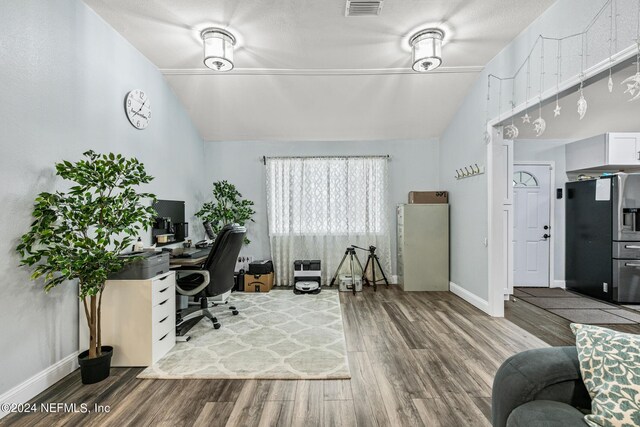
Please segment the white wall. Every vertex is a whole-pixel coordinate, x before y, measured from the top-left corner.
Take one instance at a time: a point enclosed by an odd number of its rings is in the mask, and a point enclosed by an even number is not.
[[[156,68],[82,2],[75,0],[4,0],[0,5],[0,142],[3,151],[0,160],[0,236],[0,325],[0,395],[77,350],[78,318],[75,284],[63,284],[46,295],[29,277],[29,269],[20,267],[15,249],[20,235],[27,231],[34,198],[40,192],[65,188],[66,184],[55,177],[54,162],[64,159],[76,160],[88,149],[104,152],[118,152],[128,156],[137,156],[156,179],[146,189],[156,193],[160,198],[186,200],[189,218],[201,200],[203,143],[186,113]],[[136,130],[127,121],[123,107],[125,94],[133,88],[143,88],[152,102],[153,116],[149,127],[143,131]],[[144,236],[148,244],[151,236]]]
[[[390,155],[389,168],[389,198],[388,215],[391,232],[392,275],[396,270],[395,205],[407,202],[409,190],[438,190],[437,139],[423,140],[392,141],[345,141],[287,142],[265,141],[227,142],[205,142],[206,180],[209,186],[213,181],[227,180],[235,185],[244,197],[254,201],[256,213],[255,222],[248,225],[248,238],[253,242],[241,252],[258,258],[270,258],[270,247],[268,233],[266,210],[266,194],[265,173],[261,156],[315,156],[346,155]]]
[[[567,181],[565,154],[565,145],[571,141],[565,140],[516,140],[514,143],[514,162],[539,161],[551,161],[555,162],[555,180],[552,191],[551,196],[554,200],[554,228],[551,232],[554,251],[554,275],[553,279],[559,281],[564,281],[565,277],[565,193],[564,188]],[[563,199],[556,199],[555,189],[559,188],[563,189]]]
[[[583,31],[605,3],[605,1],[558,0],[487,65],[465,98],[440,140],[439,174],[441,187],[451,192],[451,281],[482,300],[488,300],[488,253],[483,239],[492,239],[488,234],[487,201],[488,195],[486,175],[457,181],[453,178],[455,169],[472,163],[485,164],[487,155],[484,137],[486,120],[497,116],[497,102],[498,86],[494,80],[492,95],[493,99],[487,118],[487,77],[490,73],[504,77],[511,77],[525,60],[538,36],[561,37]],[[608,14],[604,13],[589,34],[587,63],[588,67],[608,57],[609,22]],[[637,2],[630,0],[617,0],[617,10],[619,15],[618,36],[619,50],[632,45],[635,32],[635,17],[637,13]],[[580,39],[563,43],[563,79],[567,79],[580,72]],[[534,105],[533,98],[539,91],[537,58],[541,54],[536,50],[532,58],[531,100],[528,105]],[[547,68],[543,88],[548,89],[555,86],[555,68]],[[527,82],[521,79],[516,97],[516,104],[524,102],[524,88]],[[563,114],[575,114],[575,99],[563,110]],[[507,111],[509,91],[504,89],[502,108]],[[553,57],[554,50],[547,46],[546,55]],[[589,103],[597,103],[597,99],[590,99]],[[554,62],[547,60],[547,64]]]

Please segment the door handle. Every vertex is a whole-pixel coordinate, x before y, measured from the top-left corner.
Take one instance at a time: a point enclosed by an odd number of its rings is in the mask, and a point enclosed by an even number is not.
[[[546,224],[543,228],[545,229],[543,230],[548,230],[549,228],[548,224],[547,226]]]
[[[628,249],[640,249],[640,246],[638,245],[625,245],[625,248]]]
[[[551,237],[551,236],[550,234],[546,234],[546,232],[543,236],[544,239],[547,239]]]
[[[640,267],[640,264],[638,263],[625,263],[625,266],[630,267]]]

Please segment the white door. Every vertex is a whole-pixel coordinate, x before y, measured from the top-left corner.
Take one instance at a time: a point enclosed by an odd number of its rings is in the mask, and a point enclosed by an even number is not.
[[[516,165],[514,167],[513,179],[514,215],[514,239],[513,244],[514,264],[514,286],[549,287],[550,283],[549,263],[550,259],[550,244],[553,230],[550,230],[550,191],[551,169],[549,165]]]

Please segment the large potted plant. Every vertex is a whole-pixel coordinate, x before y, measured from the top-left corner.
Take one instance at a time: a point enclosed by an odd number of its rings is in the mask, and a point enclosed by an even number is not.
[[[214,233],[217,235],[220,230],[227,224],[234,223],[244,226],[247,221],[255,221],[251,218],[255,213],[252,207],[255,203],[250,200],[242,199],[242,194],[238,192],[235,186],[227,181],[218,181],[213,183],[212,190],[213,201],[205,202],[202,207],[195,215],[204,221],[210,223]],[[247,245],[251,241],[245,237],[244,241]]]
[[[83,159],[75,163],[64,161],[55,165],[57,175],[74,183],[67,191],[43,192],[36,197],[33,212],[34,220],[29,231],[23,235],[17,249],[21,256],[21,265],[33,266],[32,279],[43,279],[45,292],[64,282],[78,284],[78,296],[82,300],[90,334],[88,350],[79,355],[82,378],[84,384],[99,382],[109,376],[112,347],[103,346],[101,335],[101,311],[102,295],[108,275],[119,270],[135,258],[124,259],[118,255],[127,248],[141,231],[149,228],[155,216],[155,212],[152,207],[143,205],[143,199],[155,199],[154,194],[137,192],[135,186],[148,183],[154,178],[147,174],[142,163],[135,159],[113,154],[98,154],[92,151],[86,151]]]

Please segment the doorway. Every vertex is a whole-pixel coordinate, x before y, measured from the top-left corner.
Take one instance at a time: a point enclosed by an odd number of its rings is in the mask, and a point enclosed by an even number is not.
[[[544,162],[514,162],[512,178],[513,192],[513,285],[517,287],[550,287],[552,275],[553,246],[552,241],[552,185],[554,181],[552,164]]]

